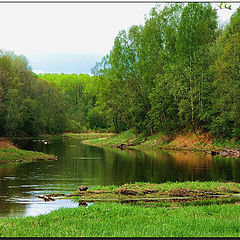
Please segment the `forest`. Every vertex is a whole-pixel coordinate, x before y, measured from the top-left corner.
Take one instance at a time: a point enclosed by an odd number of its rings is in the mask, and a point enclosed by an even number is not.
[[[222,9],[214,9],[210,3],[171,3],[162,8],[160,4],[153,8],[145,19],[144,25],[133,25],[127,30],[121,30],[115,38],[112,50],[93,67],[91,76],[86,74],[37,74],[33,73],[26,58],[22,55],[18,56],[12,52],[0,51],[0,136],[35,135],[46,133],[51,134],[66,132],[107,131],[120,132],[132,128],[137,133],[143,133],[147,135],[162,131],[171,134],[181,131],[191,131],[196,133],[200,131],[208,132],[217,137],[232,138],[240,138],[240,7],[235,11],[227,25],[221,26],[218,21],[217,14]]]

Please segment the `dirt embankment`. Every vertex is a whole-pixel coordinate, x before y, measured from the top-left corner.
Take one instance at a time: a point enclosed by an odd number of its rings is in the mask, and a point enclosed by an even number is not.
[[[180,133],[174,136],[167,135],[162,133],[158,133],[150,136],[146,136],[138,135],[134,134],[133,130],[128,130],[128,131],[112,136],[91,140],[87,140],[82,143],[85,143],[91,145],[118,148],[122,150],[127,149],[135,148],[136,149],[151,148],[171,150],[198,151],[204,152],[213,155],[219,155],[227,157],[240,157],[240,142],[233,140],[219,140],[215,139],[208,133],[197,133],[199,134],[191,133]]]
[[[183,150],[196,151],[200,151],[205,152],[214,156],[215,155],[219,155],[227,157],[235,157],[239,158],[240,156],[240,150],[237,145],[232,144],[227,147],[226,147],[223,142],[221,147],[221,145],[216,143],[216,140],[212,137],[211,137],[209,133],[204,133],[197,135],[193,133],[189,133],[185,134],[179,134],[170,140],[167,144],[163,145],[163,148],[173,150]]]
[[[12,145],[14,144],[7,139],[5,138],[0,138],[0,150],[3,149],[9,148],[13,148],[16,149],[16,146]]]

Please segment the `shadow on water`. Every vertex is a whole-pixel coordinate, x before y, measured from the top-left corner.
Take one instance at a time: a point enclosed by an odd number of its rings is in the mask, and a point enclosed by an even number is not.
[[[49,203],[45,203],[40,200],[36,200],[35,195],[54,193],[70,193],[78,188],[79,185],[86,185],[90,188],[97,185],[119,185],[132,182],[150,182],[159,183],[169,181],[193,181],[197,180],[202,181],[231,181],[240,182],[240,174],[238,170],[240,167],[240,160],[220,157],[213,157],[204,153],[197,153],[177,151],[147,150],[131,150],[107,149],[81,144],[82,139],[72,139],[60,138],[47,142],[28,140],[17,140],[15,143],[20,147],[24,149],[43,152],[58,155],[58,161],[51,161],[35,162],[12,166],[0,166],[0,217],[34,215],[42,213],[46,213],[49,209],[56,209],[62,206],[74,206],[75,203],[56,201]]]

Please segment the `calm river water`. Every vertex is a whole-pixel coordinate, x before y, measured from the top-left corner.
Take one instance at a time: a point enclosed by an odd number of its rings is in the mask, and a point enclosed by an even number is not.
[[[159,183],[169,181],[184,181],[188,180],[211,181],[231,181],[240,182],[240,159],[233,159],[216,157],[212,157],[203,153],[198,153],[154,150],[142,151],[134,150],[106,149],[85,145],[81,143],[82,139],[70,139],[62,138],[46,143],[34,140],[19,140],[14,142],[20,147],[24,149],[44,152],[57,155],[58,161],[49,161],[35,162],[18,165],[10,165],[0,166],[0,217],[33,216],[49,212],[60,207],[77,207],[78,203],[68,200],[57,200],[53,202],[45,202],[34,196],[57,192],[68,193],[77,190],[79,185],[85,185],[90,188],[96,185],[118,185],[133,182],[148,182]]]

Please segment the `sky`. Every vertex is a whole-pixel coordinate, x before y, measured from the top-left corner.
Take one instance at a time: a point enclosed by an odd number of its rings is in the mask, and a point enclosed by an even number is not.
[[[155,6],[155,3],[0,3],[0,18],[1,26],[0,49],[11,50],[18,54],[23,54],[28,58],[33,70],[37,73],[43,72],[72,73],[89,73],[96,61],[98,61],[111,50],[116,36],[120,30],[126,29],[135,24],[144,24],[145,15],[149,13],[150,9]],[[218,10],[221,23],[229,20],[231,15],[240,4],[232,3],[232,10]]]

